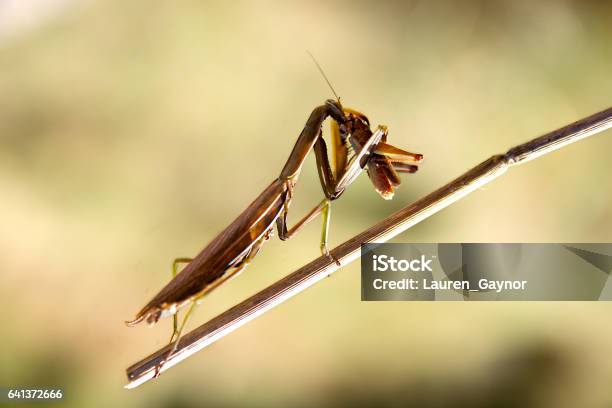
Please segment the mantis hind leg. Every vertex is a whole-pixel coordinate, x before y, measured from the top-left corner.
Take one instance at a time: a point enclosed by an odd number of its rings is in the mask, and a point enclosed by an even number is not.
[[[191,304],[184,317],[178,330],[176,328],[176,324],[177,320],[176,313],[174,315],[174,325],[175,329],[169,343],[173,345],[171,349],[167,355],[164,359],[160,364],[156,366],[154,377],[156,378],[160,375],[162,367],[166,362],[175,352],[178,347],[179,340],[183,330],[191,314],[195,307],[196,303],[194,300]],[[176,333],[176,340],[173,339]]]
[[[206,288],[206,290],[191,299],[190,305],[179,327],[177,329],[177,313],[174,314],[174,331],[169,343],[173,346],[162,362],[156,366],[154,377],[157,378],[160,374],[163,366],[176,351],[178,347],[180,338],[184,328],[187,322],[199,300],[211,291],[223,283],[236,276],[245,269],[255,256],[263,244],[268,238],[270,234],[267,233],[254,243],[249,251],[242,260],[238,261],[235,265],[231,266],[224,274]],[[179,263],[190,262],[187,258],[177,258],[173,264],[173,274],[176,275],[176,267]]]
[[[176,277],[178,270],[178,265],[185,263],[189,263],[194,260],[191,258],[182,257],[174,259],[172,266],[172,278]],[[172,343],[174,337],[178,335],[178,312],[173,315],[173,331],[169,342]]]

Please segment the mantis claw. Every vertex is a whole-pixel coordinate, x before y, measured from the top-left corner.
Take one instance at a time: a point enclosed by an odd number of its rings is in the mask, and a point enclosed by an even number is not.
[[[332,261],[339,267],[343,266],[342,265],[339,260],[332,255],[331,254],[328,249],[326,245],[322,244],[321,247],[322,254],[327,257]]]

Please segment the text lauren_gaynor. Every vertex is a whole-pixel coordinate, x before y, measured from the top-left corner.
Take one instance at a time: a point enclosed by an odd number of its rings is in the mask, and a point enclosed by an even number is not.
[[[484,291],[494,291],[499,293],[505,290],[525,290],[527,284],[527,280],[494,280],[482,279],[478,280],[476,287],[472,287],[470,281],[434,280],[408,278],[396,280],[388,280],[377,278],[372,283],[375,290],[417,290],[421,289],[430,290],[451,290]]]

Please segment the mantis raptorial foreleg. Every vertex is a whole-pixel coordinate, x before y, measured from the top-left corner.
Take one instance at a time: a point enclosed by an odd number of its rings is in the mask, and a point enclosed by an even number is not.
[[[310,211],[290,229],[287,228],[287,218],[288,208],[286,207],[281,215],[277,220],[277,228],[280,240],[288,240],[305,225],[321,213],[323,226],[322,228],[320,248],[323,255],[330,257],[336,264],[340,265],[339,261],[331,256],[327,246],[328,242],[331,213],[331,201],[335,199],[343,192],[343,188],[338,188],[337,180],[341,178],[345,171],[348,160],[347,156],[348,152],[345,145],[340,138],[340,133],[336,121],[332,126],[332,152],[334,156],[335,173],[332,171],[327,153],[327,149],[325,141],[321,138],[317,139],[314,145],[314,151],[319,172],[320,182],[326,197]],[[288,186],[288,196],[291,197],[292,193],[292,189]]]

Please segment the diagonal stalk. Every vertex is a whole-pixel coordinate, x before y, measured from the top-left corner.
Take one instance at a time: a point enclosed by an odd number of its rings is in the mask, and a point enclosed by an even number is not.
[[[306,289],[359,257],[361,244],[368,242],[385,242],[500,176],[511,166],[518,165],[603,131],[612,127],[612,107],[597,113],[511,149],[507,153],[493,156],[442,187],[397,212],[330,251],[333,258],[340,261],[338,266],[329,255],[320,257],[200,326],[182,337],[173,355],[166,361],[161,370],[163,372],[245,324]],[[125,388],[134,388],[153,378],[155,374],[155,369],[166,356],[171,346],[166,346],[126,369],[129,383]]]

